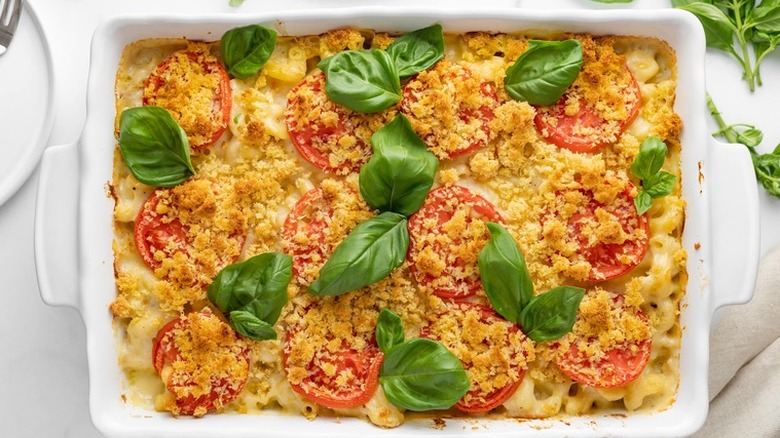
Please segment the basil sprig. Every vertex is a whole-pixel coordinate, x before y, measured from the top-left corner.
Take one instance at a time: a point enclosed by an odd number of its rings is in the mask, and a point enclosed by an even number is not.
[[[190,148],[186,133],[178,124],[166,109],[155,106],[143,106],[124,110],[120,117],[119,148],[125,162],[137,180],[150,186],[173,187],[183,182],[196,173],[190,159]]]
[[[533,284],[523,256],[516,242],[504,227],[496,223],[488,222],[487,226],[491,234],[489,240],[480,253],[478,260],[478,266],[484,289],[492,306],[498,314],[510,321],[516,322],[520,321],[520,313],[534,297]]]
[[[580,42],[573,39],[561,41],[543,41],[533,40],[529,41],[529,49],[517,58],[514,64],[507,69],[504,83],[506,91],[513,99],[528,102],[535,105],[551,105],[558,101],[567,89],[577,77],[583,64],[582,50]]]
[[[330,257],[320,270],[318,279],[311,283],[308,289],[309,293],[320,296],[334,296],[349,292],[374,283],[384,278],[404,262],[409,244],[406,216],[391,212],[384,212],[359,224],[358,224],[336,248]]]
[[[317,65],[326,74],[326,93],[330,100],[358,112],[367,113],[375,113],[388,108],[398,102],[401,98],[400,80],[397,69],[390,55],[383,50],[374,49],[370,50],[352,50],[344,51],[323,60]]]
[[[393,60],[398,70],[399,78],[407,78],[431,67],[443,57],[444,53],[444,43],[442,26],[439,23],[431,26],[408,33],[398,38],[385,49]]]
[[[396,313],[387,308],[383,308],[379,315],[375,331],[375,335],[378,346],[383,352],[387,352],[391,350],[396,346],[404,342],[404,332],[402,320]]]
[[[289,255],[273,252],[255,256],[243,262],[232,264],[222,269],[208,288],[207,295],[210,301],[229,318],[231,325],[242,335],[257,340],[276,339],[276,334],[272,327],[279,317],[282,307],[287,303],[287,288],[292,276],[292,259]]]
[[[631,165],[631,172],[641,180],[642,187],[634,201],[638,214],[643,214],[652,206],[652,199],[656,199],[669,195],[673,190],[677,180],[676,176],[668,172],[661,170],[668,151],[664,142],[658,136],[651,136],[644,140],[641,145],[639,153]]]
[[[400,317],[388,309],[382,309],[375,331],[378,343],[385,354],[379,375],[379,381],[388,400],[397,407],[414,411],[422,411],[448,409],[460,400],[468,391],[470,387],[469,377],[460,360],[442,344],[434,340],[419,338],[403,341],[403,329]]]
[[[374,113],[382,111],[397,103],[401,98],[400,79],[410,76],[430,67],[443,57],[444,47],[442,29],[440,25],[435,25],[401,36],[385,50],[374,49],[368,50],[347,50],[322,60],[317,66],[326,74],[326,93],[330,100],[358,112],[367,113]]]
[[[405,115],[399,114],[389,123],[377,131],[371,138],[374,153],[371,159],[361,168],[359,182],[361,195],[370,206],[381,211],[392,211],[408,217],[421,207],[434,181],[435,174],[439,166],[439,162],[435,155],[428,150],[426,145],[417,135]]]
[[[520,318],[520,324],[525,334],[531,339],[537,342],[555,340],[560,338],[571,331],[576,320],[577,311],[580,303],[585,293],[584,289],[570,286],[559,286],[534,297],[522,311]]]
[[[226,32],[223,36],[220,43],[224,61],[230,75],[236,78],[243,79],[258,73],[268,60],[275,49],[277,34],[274,30],[258,25],[249,25],[247,26],[234,28]]]
[[[483,248],[478,258],[478,264],[481,280],[491,305],[498,313],[509,321],[520,325],[523,331],[530,339],[539,342],[558,339],[571,331],[575,321],[579,304],[585,293],[584,289],[570,286],[561,286],[540,294],[534,295],[532,282],[523,256],[516,242],[505,228],[499,224],[488,222],[487,226],[491,234],[489,241]]]

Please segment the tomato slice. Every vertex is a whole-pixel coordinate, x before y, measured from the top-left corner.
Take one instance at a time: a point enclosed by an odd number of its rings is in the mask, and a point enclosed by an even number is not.
[[[325,92],[325,75],[321,71],[307,77],[289,93],[285,113],[288,131],[294,145],[300,156],[317,168],[342,175],[358,171],[370,158],[372,151],[370,144],[371,130],[364,126],[368,120],[367,116],[356,113],[329,100]]]
[[[286,218],[282,232],[282,239],[285,243],[288,252],[293,257],[293,272],[295,277],[308,284],[314,280],[306,273],[317,272],[326,261],[329,255],[334,249],[325,244],[325,233],[333,215],[333,208],[325,197],[321,188],[315,188],[306,193],[295,205]],[[299,241],[296,236],[306,236],[306,242]]]
[[[572,379],[584,385],[599,388],[612,388],[626,385],[638,377],[643,371],[650,359],[652,344],[651,337],[637,341],[620,343],[600,354],[598,359],[588,355],[579,349],[578,344],[582,338],[571,335],[571,342],[568,350],[558,356],[555,361],[560,370]],[[636,316],[648,327],[649,335],[649,325],[646,315],[638,308],[629,309],[624,306],[622,296],[616,295],[611,301],[613,308],[619,309],[619,312],[635,312]],[[602,351],[598,337],[587,338],[585,350]],[[580,314],[577,319],[582,319]]]
[[[146,80],[143,96],[143,105],[157,105],[167,109],[186,132],[192,149],[197,150],[204,149],[216,142],[226,130],[229,122],[232,102],[232,93],[229,76],[220,62],[204,52],[180,51],[174,53],[162,61]],[[199,108],[195,105],[208,105],[208,108]]]
[[[584,260],[590,264],[590,270],[582,280],[592,282],[606,281],[628,273],[643,260],[649,244],[649,232],[647,216],[638,214],[634,205],[634,200],[637,190],[631,183],[627,182],[626,189],[618,194],[616,198],[606,205],[594,199],[593,191],[579,190],[584,199],[577,211],[567,219],[567,235],[563,237],[565,242],[572,242],[578,249],[568,257],[573,264]],[[626,238],[622,243],[593,240],[593,230],[599,227],[598,215],[605,212],[618,222]],[[549,209],[542,219],[542,226],[559,214],[558,208],[565,204],[566,192],[559,192],[556,197],[555,208]]]
[[[620,136],[636,117],[641,106],[641,93],[638,85],[632,73],[626,68],[626,74],[630,76],[629,85],[622,92],[626,116],[619,120],[608,120],[602,116],[597,108],[598,102],[591,102],[582,97],[578,99],[570,92],[565,93],[553,106],[538,107],[535,122],[538,131],[548,141],[558,146],[576,152],[593,152],[609,144],[616,142]],[[577,106],[575,112],[570,108],[573,104]]]
[[[491,135],[490,123],[494,118],[494,110],[498,105],[498,95],[493,86],[476,78],[467,66],[440,61],[433,69],[421,73],[404,85],[401,112],[405,114],[418,134],[426,143],[431,151],[440,159],[449,159],[469,154],[486,145]]]
[[[238,397],[246,382],[249,372],[248,349],[239,340],[232,329],[223,321],[209,311],[201,311],[188,314],[169,322],[160,329],[155,337],[152,352],[152,360],[156,371],[162,378],[167,389],[175,398],[174,414],[193,415],[200,416],[211,410],[224,406]],[[202,368],[215,364],[210,376],[202,374]],[[206,331],[194,328],[208,326],[214,329]],[[180,345],[193,350],[184,352],[180,349]]]
[[[344,341],[340,348],[334,352],[330,350],[324,345],[316,346],[316,351],[313,358],[306,366],[306,375],[297,383],[291,383],[293,390],[307,399],[324,406],[331,408],[346,408],[359,406],[368,402],[372,397],[378,385],[378,377],[383,358],[383,354],[373,339],[368,347],[361,351],[350,348]],[[289,376],[289,353],[292,345],[305,336],[305,332],[290,331],[287,336],[284,354],[285,368]]]
[[[187,231],[178,218],[174,218],[169,221],[164,221],[162,216],[156,211],[159,200],[158,195],[159,191],[164,189],[158,189],[149,196],[137,216],[134,228],[134,239],[136,247],[146,264],[153,270],[158,268],[163,263],[155,258],[155,252],[162,251],[167,258],[172,258],[176,252],[187,253],[187,248],[191,245],[191,241],[187,235]]]
[[[444,186],[431,191],[422,207],[409,220],[410,245],[407,257],[410,263],[410,269],[418,283],[431,286],[434,294],[442,298],[463,299],[474,295],[482,287],[477,265],[477,256],[490,236],[485,227],[476,226],[475,221],[503,223],[503,219],[494,206],[482,197],[461,186]]]
[[[420,336],[436,340],[443,343],[457,356],[464,346],[470,350],[468,358],[459,356],[470,376],[471,385],[469,391],[455,406],[459,410],[470,413],[481,413],[488,412],[501,405],[512,396],[520,385],[525,374],[528,351],[533,351],[533,345],[516,325],[502,318],[490,308],[486,306],[463,302],[448,306],[447,314],[456,319],[458,333],[452,333],[452,327],[441,315],[437,321],[422,328]],[[490,387],[499,386],[486,392],[483,388],[487,382],[474,378],[486,369],[490,373],[497,373],[506,381],[503,385],[492,381]],[[477,323],[468,319],[470,314],[477,317]],[[505,326],[505,331],[495,329],[496,325]],[[479,347],[474,349],[472,343],[478,343]],[[479,324],[485,330],[475,328]]]

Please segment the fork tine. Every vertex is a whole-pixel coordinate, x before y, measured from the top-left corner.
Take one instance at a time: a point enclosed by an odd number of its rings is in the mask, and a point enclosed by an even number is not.
[[[15,31],[22,12],[23,6],[23,0],[8,0],[9,2],[14,1],[14,7],[9,23],[9,28],[13,31]]]

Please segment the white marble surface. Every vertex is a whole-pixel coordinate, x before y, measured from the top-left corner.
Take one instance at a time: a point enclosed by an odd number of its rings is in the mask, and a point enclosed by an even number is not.
[[[6,306],[0,327],[0,437],[59,437],[92,438],[101,436],[90,423],[88,412],[88,384],[84,329],[78,313],[72,309],[48,307],[41,302],[36,281],[33,257],[33,227],[35,196],[38,177],[37,170],[14,197],[0,207],[0,293]],[[68,143],[78,138],[85,118],[85,97],[90,37],[100,20],[121,13],[190,11],[242,13],[315,6],[399,5],[410,4],[473,5],[473,1],[449,0],[340,0],[290,0],[275,2],[264,0],[247,0],[240,8],[230,8],[226,0],[28,0],[35,8],[50,40],[54,60],[56,88],[55,105],[56,122],[49,144]],[[751,96],[741,79],[739,69],[734,60],[712,50],[707,57],[708,88],[728,121],[754,123],[766,132],[761,150],[769,150],[780,142],[780,121],[777,108],[780,92],[780,50],[766,60],[762,70],[766,85]],[[771,198],[762,192],[762,254],[780,242],[780,200]],[[587,0],[519,0],[519,6],[532,8],[553,7],[610,7],[595,4]],[[668,7],[667,0],[636,0],[634,4],[620,7],[645,8]],[[481,0],[480,5],[510,6],[516,3],[512,0]],[[0,129],[16,129],[1,122]],[[12,104],[0,96],[0,105]]]

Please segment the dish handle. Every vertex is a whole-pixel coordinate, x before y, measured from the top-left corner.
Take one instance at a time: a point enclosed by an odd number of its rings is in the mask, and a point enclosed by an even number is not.
[[[46,304],[54,306],[68,306],[79,309],[78,257],[77,250],[77,223],[79,176],[78,143],[47,147],[42,158],[37,196],[34,229],[34,239],[35,261],[39,288],[42,299]]]
[[[709,185],[711,205],[710,203],[712,255],[711,290],[713,291],[712,307],[713,311],[722,306],[747,303],[753,297],[759,261],[760,235],[758,189],[753,166],[749,152],[744,145],[723,143],[713,140],[710,147]]]

